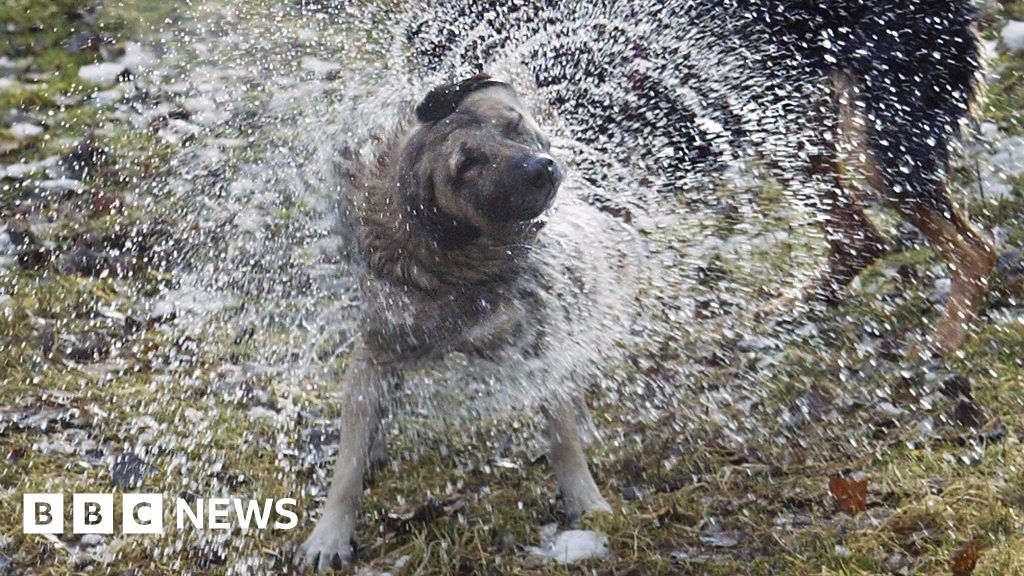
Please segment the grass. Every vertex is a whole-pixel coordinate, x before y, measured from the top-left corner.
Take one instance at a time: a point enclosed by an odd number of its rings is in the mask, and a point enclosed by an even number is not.
[[[464,433],[439,427],[409,412],[397,418],[391,448],[394,459],[371,479],[359,535],[362,567],[401,574],[566,575],[570,574],[833,575],[949,573],[950,558],[963,543],[976,539],[982,548],[975,575],[1024,575],[1024,453],[1020,446],[1024,429],[1024,326],[994,315],[977,327],[961,355],[944,368],[971,379],[974,401],[985,413],[979,431],[955,423],[955,401],[901,373],[902,366],[858,349],[866,329],[891,339],[925,328],[935,315],[924,285],[937,260],[933,250],[918,247],[889,257],[861,276],[859,289],[823,324],[817,340],[785,342],[780,363],[756,371],[756,401],[746,409],[728,405],[726,424],[692,416],[707,394],[751,376],[750,357],[740,353],[684,373],[679,354],[653,344],[632,354],[658,368],[647,373],[633,365],[618,366],[614,379],[681,387],[686,404],[666,407],[642,420],[629,406],[597,405],[595,415],[605,441],[591,449],[595,476],[617,513],[584,520],[584,526],[608,534],[612,558],[567,568],[531,560],[523,548],[539,543],[538,527],[562,521],[549,467],[534,456],[533,422],[483,422]],[[305,514],[297,531],[222,535],[172,529],[162,538],[109,538],[110,563],[100,564],[67,533],[60,544],[22,533],[16,522],[0,522],[0,553],[12,558],[17,570],[35,574],[108,573],[162,574],[244,572],[236,558],[258,558],[265,572],[286,572],[291,548],[311,527],[327,466],[289,455],[310,423],[290,417],[331,418],[331,401],[317,390],[302,394],[264,373],[225,387],[226,367],[252,358],[255,346],[288,339],[286,326],[247,341],[227,329],[199,340],[156,325],[132,330],[102,312],[111,308],[128,312],[167,281],[158,270],[126,278],[89,278],[60,274],[55,262],[36,269],[0,274],[0,345],[0,413],[44,408],[57,414],[48,433],[0,425],[0,518],[19,519],[22,492],[126,490],[113,487],[107,465],[40,446],[56,438],[92,441],[109,453],[134,450],[155,467],[140,489],[162,491],[169,500],[181,494],[298,497]],[[0,106],[53,115],[51,136],[0,155],[4,164],[62,153],[89,130],[118,124],[107,112],[84,104],[61,108],[55,97],[90,90],[75,83],[76,67],[95,58],[58,49],[78,29],[72,14],[80,2],[13,0],[0,7],[0,21],[18,23],[18,31],[0,39],[0,51],[31,59],[33,69],[53,76],[34,85],[0,92]],[[147,133],[123,128],[99,137],[114,156],[137,160],[108,167],[90,177],[91,188],[119,196],[140,180],[156,177],[171,150]],[[93,212],[93,197],[53,200],[37,209],[57,226],[46,237],[59,253],[88,233],[105,237],[121,226],[143,225],[149,216],[138,206],[111,213]],[[806,266],[786,256],[819,241],[808,227],[791,227],[789,238],[724,264],[724,274],[744,287],[776,282]],[[1024,58],[1005,55],[999,63],[983,114],[1009,133],[1020,133]],[[96,331],[110,333],[113,350],[101,361],[120,375],[106,378],[60,353],[60,339]],[[970,208],[982,225],[1010,227],[1009,244],[1021,245],[1024,180],[1012,197]],[[854,472],[870,477],[867,511],[856,516],[837,511],[828,490],[828,478]],[[139,3],[107,4],[103,30],[129,38],[148,29]],[[792,424],[790,412],[818,388],[859,402],[835,407],[835,414]],[[743,533],[737,545],[716,547],[701,540],[715,525]],[[776,202],[766,193],[758,207],[769,214],[757,227],[787,227],[789,215],[771,211]],[[927,279],[910,286],[888,272],[899,267],[915,267]],[[152,370],[144,358],[179,357],[171,376]],[[680,330],[675,346],[700,348],[709,342]],[[881,396],[903,412],[897,417],[880,418],[876,406]],[[714,222],[708,234],[733,235],[736,221]],[[57,353],[43,350],[48,325],[57,334]],[[508,435],[513,441],[499,464],[491,457]],[[0,197],[8,207],[21,192],[0,188]],[[174,16],[166,2],[148,22]],[[274,408],[278,420],[253,414],[259,406]],[[700,335],[724,347],[728,335]],[[743,444],[729,439],[737,431],[746,435]],[[1024,14],[1017,2],[1005,14]]]

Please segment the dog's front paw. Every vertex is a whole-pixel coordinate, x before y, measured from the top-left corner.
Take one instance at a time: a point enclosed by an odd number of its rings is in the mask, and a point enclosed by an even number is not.
[[[612,508],[609,504],[600,494],[596,489],[589,491],[566,498],[563,496],[564,500],[563,504],[566,517],[566,524],[570,526],[578,524],[581,519],[586,516],[599,514],[612,513]]]
[[[349,563],[352,559],[352,527],[343,522],[335,521],[326,515],[317,524],[310,535],[295,553],[294,562],[296,566],[311,566],[315,570],[323,570],[329,568],[339,568]]]

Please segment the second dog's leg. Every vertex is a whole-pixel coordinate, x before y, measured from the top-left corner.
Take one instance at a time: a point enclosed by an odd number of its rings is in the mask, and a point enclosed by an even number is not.
[[[848,180],[852,178],[840,159],[841,145],[846,144],[850,149],[847,154],[848,164],[858,164],[857,158],[867,158],[862,122],[853,108],[852,91],[857,79],[847,74],[835,74],[830,78],[831,92],[823,106],[819,121],[821,133],[815,147],[818,152],[807,158],[806,175],[822,184],[821,190],[804,201],[813,206],[823,217],[820,223],[829,245],[827,268],[823,271],[818,284],[808,296],[829,303],[839,302],[842,292],[863,269],[886,253],[886,240],[864,211],[857,193]],[[873,185],[874,167],[865,161],[863,168]]]
[[[831,304],[840,301],[842,292],[858,274],[886,252],[885,239],[863,210],[853,192],[843,186],[837,177],[834,186],[822,192],[819,208],[824,216],[821,225],[829,245],[827,267],[817,284],[807,296]]]
[[[357,344],[351,363],[346,373],[340,419],[340,435],[338,453],[328,494],[321,516],[313,531],[297,552],[296,563],[306,563],[317,569],[323,569],[347,563],[351,559],[353,539],[363,486],[362,480],[367,464],[372,437],[380,422],[389,385],[387,374],[375,366],[364,354],[361,346]]]
[[[923,202],[905,202],[898,205],[899,211],[938,247],[944,259],[951,266],[951,291],[944,312],[933,331],[930,344],[936,352],[945,357],[951,356],[965,340],[968,326],[974,319],[983,302],[988,289],[987,280],[995,265],[997,257],[994,247],[975,230],[942,190],[938,197],[947,199],[949,208],[941,211]]]
[[[589,470],[579,426],[579,417],[573,402],[558,401],[544,412],[547,422],[546,431],[550,447],[549,457],[563,499],[567,520],[572,523],[587,512],[610,512],[611,508],[601,495]]]

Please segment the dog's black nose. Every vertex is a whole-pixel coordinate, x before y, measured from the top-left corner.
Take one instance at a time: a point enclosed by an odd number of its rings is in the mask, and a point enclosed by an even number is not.
[[[549,155],[545,154],[538,154],[530,157],[524,162],[524,179],[527,185],[534,189],[541,189],[546,190],[557,187],[560,183],[561,179],[561,174],[558,166],[554,159]]]

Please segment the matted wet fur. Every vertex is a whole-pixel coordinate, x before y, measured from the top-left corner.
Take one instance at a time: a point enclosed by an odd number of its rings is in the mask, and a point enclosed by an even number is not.
[[[296,553],[296,562],[322,568],[350,561],[364,471],[384,440],[379,426],[391,394],[405,371],[460,351],[475,358],[497,377],[519,381],[506,391],[514,405],[537,404],[545,419],[550,459],[569,521],[589,512],[611,510],[592,479],[584,453],[582,393],[604,363],[629,306],[627,252],[634,234],[612,218],[579,200],[571,186],[555,196],[563,181],[562,166],[550,155],[549,142],[511,87],[484,75],[434,89],[416,109],[416,118],[403,121],[374,163],[354,172],[348,211],[367,270],[361,282],[365,310],[342,384],[339,451],[330,488],[319,522]]]

